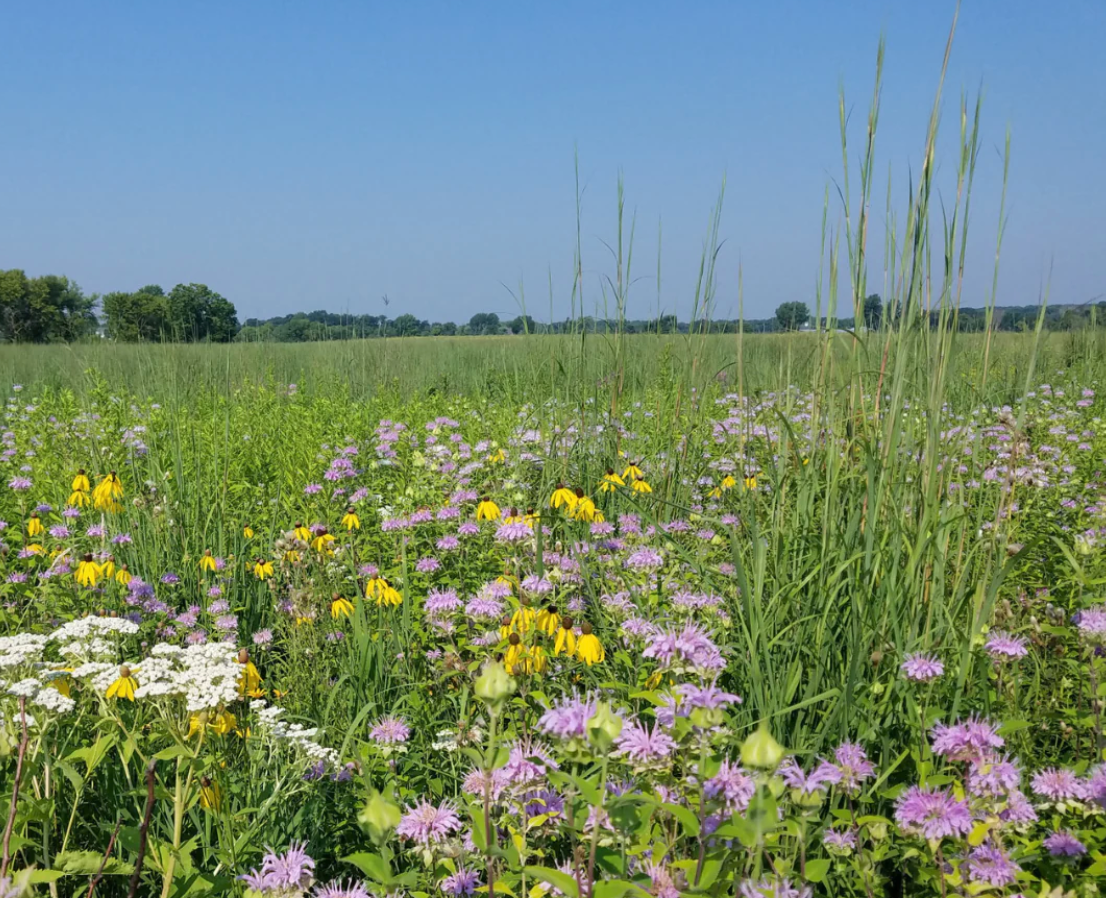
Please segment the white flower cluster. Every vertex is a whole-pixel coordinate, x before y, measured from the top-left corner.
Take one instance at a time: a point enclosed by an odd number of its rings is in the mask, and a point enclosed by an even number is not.
[[[115,664],[106,662],[88,662],[73,669],[72,676],[76,679],[88,679],[92,684],[94,691],[103,694],[119,675],[119,666]]]
[[[75,702],[57,690],[38,679],[31,677],[9,685],[8,694],[20,698],[26,699],[28,704],[37,706],[60,715],[68,714],[75,706]]]
[[[113,637],[136,634],[139,630],[138,624],[124,618],[120,618],[89,616],[71,621],[52,632],[47,639],[52,642],[60,643],[59,651],[62,655],[84,660],[96,658],[115,653],[116,643]]]
[[[31,634],[22,633],[11,636],[0,637],[0,669],[8,669],[26,664],[37,662],[40,658],[45,647],[48,637]]]
[[[340,757],[337,751],[320,745],[314,740],[318,733],[318,727],[307,728],[295,723],[288,723],[278,719],[285,709],[275,706],[266,706],[263,701],[258,700],[251,703],[251,708],[257,712],[260,732],[278,742],[286,744],[304,755],[313,762],[321,761],[334,768],[340,765]]]
[[[223,643],[207,643],[183,648],[167,643],[158,643],[152,649],[149,657],[132,668],[139,683],[135,693],[136,699],[151,697],[177,697],[185,699],[188,712],[198,712],[229,704],[238,699],[238,683],[243,669],[237,662],[234,646]]]

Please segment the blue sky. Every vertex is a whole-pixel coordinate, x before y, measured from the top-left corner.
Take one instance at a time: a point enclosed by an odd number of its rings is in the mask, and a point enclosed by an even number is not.
[[[514,316],[518,308],[502,285],[524,284],[530,314],[548,319],[551,272],[554,316],[568,314],[575,240],[574,147],[578,147],[584,193],[582,230],[586,311],[594,311],[610,262],[619,172],[625,178],[627,214],[637,216],[630,317],[675,311],[686,319],[710,212],[726,177],[716,314],[736,315],[738,265],[742,265],[746,317],[768,316],[784,300],[814,300],[824,190],[842,171],[836,97],[842,84],[853,113],[850,139],[858,152],[881,32],[887,40],[873,223],[871,285],[882,286],[881,232],[889,166],[902,209],[909,170],[917,170],[953,3],[940,0],[623,3],[111,2],[36,2],[7,6],[0,69],[0,104],[7,124],[0,146],[0,267],[70,275],[89,292],[203,281],[235,302],[241,318],[320,309],[462,321],[482,309]],[[991,282],[1005,130],[1012,132],[1012,159],[999,304],[1035,303],[1050,275],[1053,302],[1083,302],[1106,291],[1106,177],[1101,162],[1106,136],[1106,4],[1099,0],[967,0],[961,14],[946,91],[937,178],[947,198],[953,184],[959,93],[984,88],[983,145],[976,185],[964,303],[982,306]],[[661,285],[656,284],[658,225],[663,231]],[[830,224],[840,220],[840,204],[832,200]]]

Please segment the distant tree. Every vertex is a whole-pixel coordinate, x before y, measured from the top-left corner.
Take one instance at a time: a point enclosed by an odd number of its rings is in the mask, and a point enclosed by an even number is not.
[[[881,298],[878,294],[873,293],[864,299],[863,310],[863,315],[865,326],[870,329],[879,329],[882,320],[883,306]]]
[[[105,331],[110,338],[124,342],[157,341],[168,339],[171,330],[169,318],[169,303],[163,293],[148,292],[149,288],[145,288],[134,294],[116,292],[105,295],[102,300],[102,309],[105,319]]]
[[[398,336],[417,336],[420,332],[420,322],[415,315],[407,313],[396,318],[392,323],[392,331]]]
[[[514,334],[532,334],[536,333],[537,327],[537,323],[530,315],[520,315],[510,321],[507,325]]]
[[[165,294],[163,288],[158,285],[148,285],[143,287],[137,292],[140,293],[155,296],[164,296]]]
[[[500,322],[499,316],[495,313],[478,313],[472,316],[468,325],[471,333],[477,335],[499,334]]]
[[[13,342],[68,342],[80,339],[94,332],[97,322],[93,309],[98,297],[86,297],[76,283],[63,276],[49,275],[29,279],[22,270],[14,269],[9,271],[0,271],[0,337]]]
[[[174,338],[186,342],[209,340],[213,342],[228,342],[233,339],[239,327],[235,307],[226,299],[203,284],[178,284],[168,295],[170,322]]]
[[[776,318],[781,329],[785,331],[796,331],[806,324],[810,317],[809,307],[805,303],[799,302],[788,302],[780,305],[776,311]]]
[[[457,334],[458,328],[456,324],[451,321],[441,323],[441,334],[447,336],[453,336]]]

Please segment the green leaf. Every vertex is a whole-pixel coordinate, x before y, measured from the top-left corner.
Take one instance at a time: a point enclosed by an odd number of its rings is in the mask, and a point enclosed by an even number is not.
[[[64,875],[63,871],[50,869],[35,869],[30,871],[29,878],[29,882],[33,884],[48,883],[55,881]]]
[[[595,883],[594,890],[594,898],[621,898],[629,892],[641,892],[640,888],[634,883],[629,881],[617,880],[602,881]]]
[[[664,803],[659,806],[664,810],[669,813],[679,821],[686,834],[692,837],[698,837],[700,830],[700,826],[699,821],[693,812],[689,809],[680,805],[669,803]]]
[[[527,875],[553,886],[570,898],[578,898],[578,889],[575,877],[558,870],[539,866],[529,866],[525,868]]]
[[[156,753],[154,757],[159,760],[170,760],[182,757],[192,757],[190,750],[183,746],[179,745],[173,745]]]
[[[390,883],[392,879],[392,872],[387,861],[379,855],[368,852],[359,852],[340,859],[345,863],[349,863],[358,867],[364,873],[377,882],[385,885]]]
[[[1031,722],[1024,720],[1007,720],[998,728],[998,734],[1002,736],[1008,736],[1014,733],[1031,726]]]
[[[63,852],[55,857],[54,864],[64,875],[94,875],[100,868],[104,856],[100,852],[80,850]],[[133,872],[133,865],[115,858],[109,858],[104,866],[103,873],[128,875]]]
[[[810,882],[817,883],[821,883],[827,875],[831,866],[831,861],[828,859],[816,859],[807,861],[805,869],[805,879]]]

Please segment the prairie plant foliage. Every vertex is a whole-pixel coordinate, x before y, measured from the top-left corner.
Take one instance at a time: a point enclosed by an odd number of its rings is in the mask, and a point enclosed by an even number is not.
[[[593,335],[468,344],[464,358],[430,357],[450,343],[317,347],[207,347],[5,351],[11,378],[0,443],[1,742],[8,817],[0,863],[1,894],[277,895],[622,898],[626,896],[1096,895],[1106,866],[1104,518],[1106,511],[1100,333],[960,336],[955,322],[977,131],[965,109],[956,203],[930,228],[928,163],[899,230],[889,214],[888,311],[877,331],[754,337]],[[826,255],[832,274],[845,247],[850,297],[864,298],[871,152],[862,159],[859,202],[844,184],[844,227]],[[708,316],[714,296],[712,235],[695,292],[697,315]],[[816,318],[833,321],[838,303],[833,275]],[[621,315],[630,271],[619,264],[613,292]],[[879,85],[868,122],[874,140]],[[936,112],[925,145],[931,164]]]

